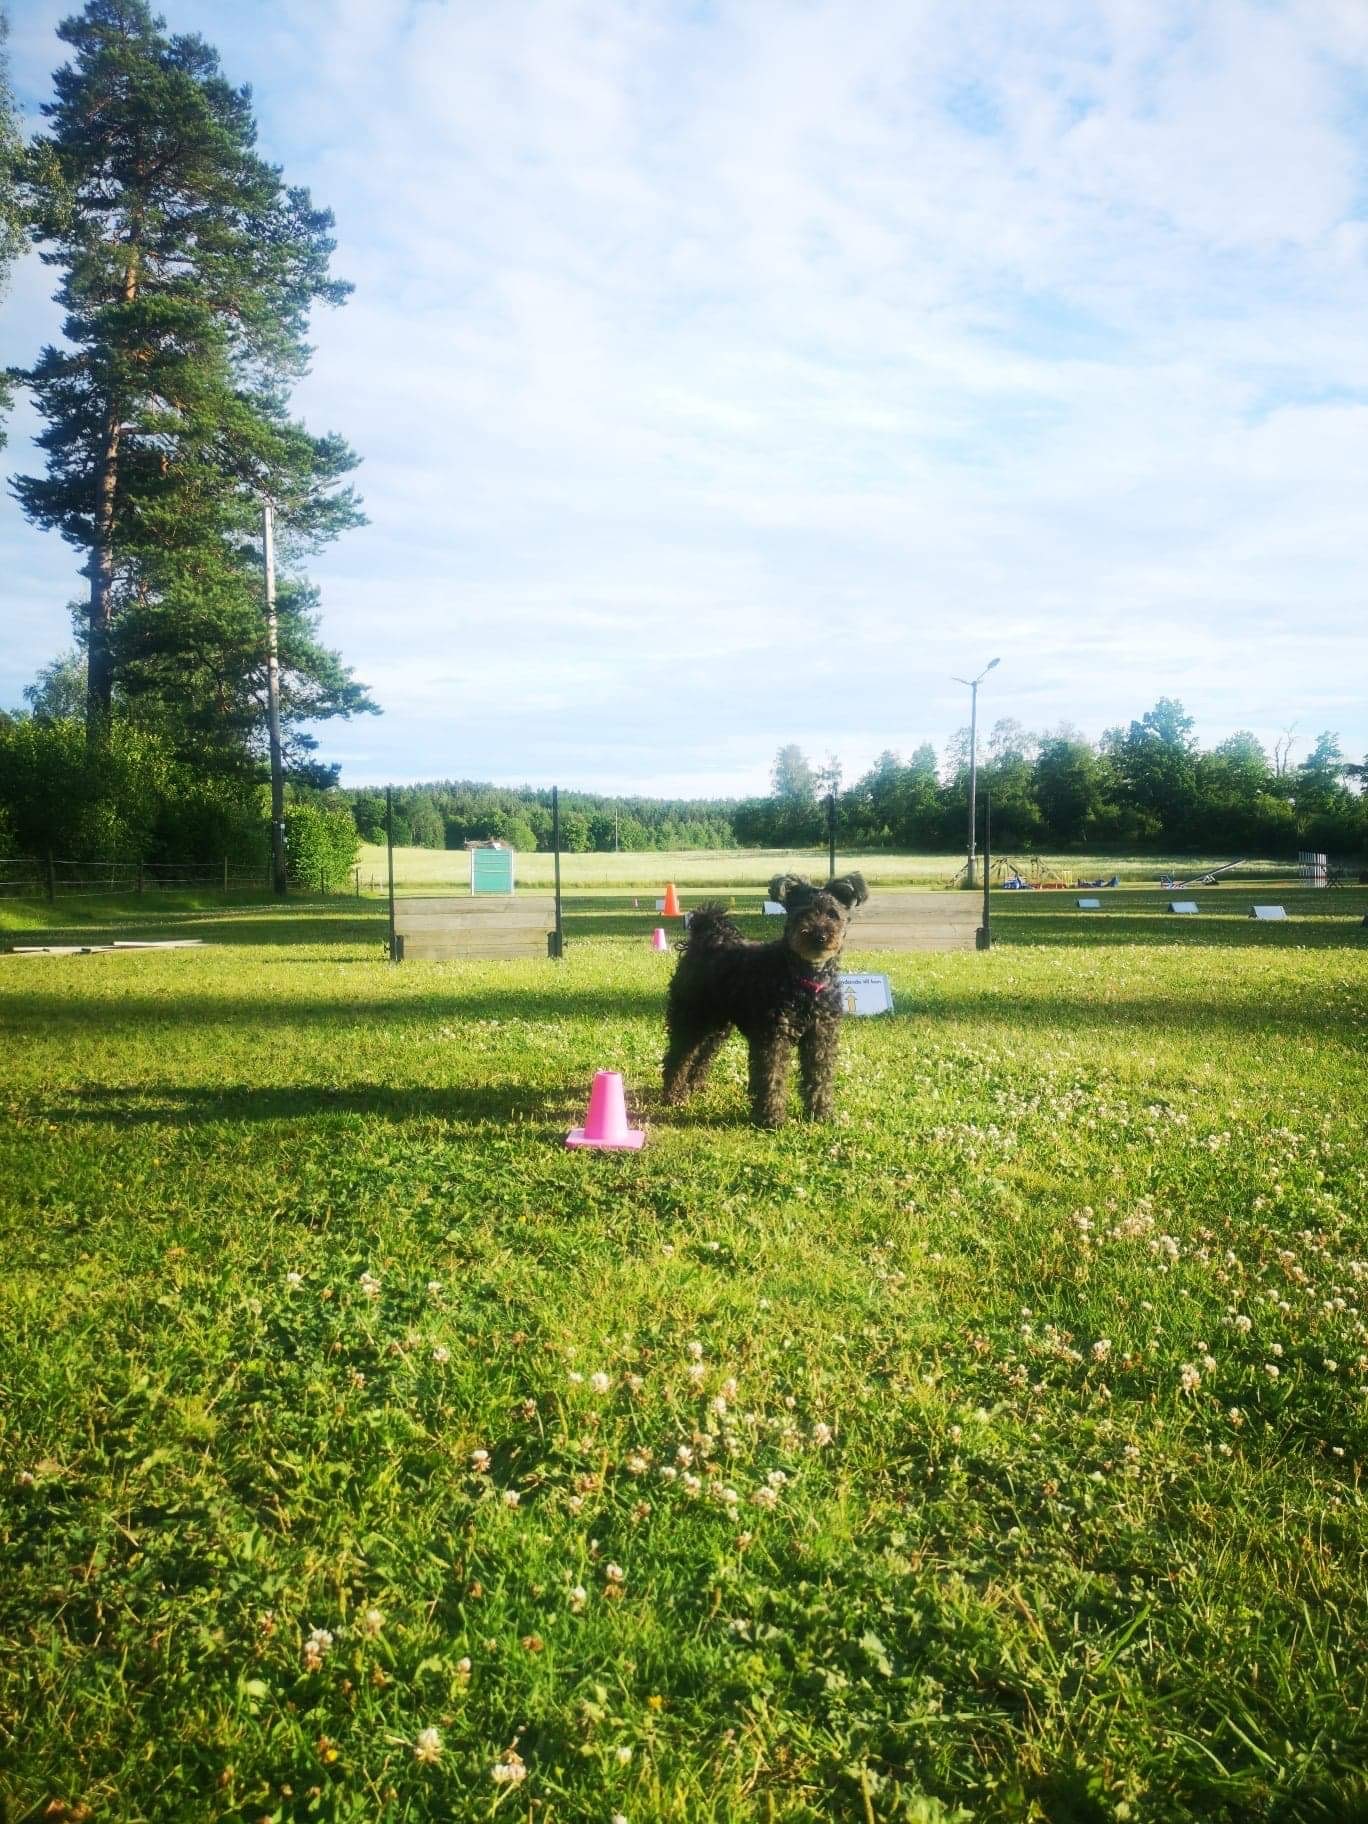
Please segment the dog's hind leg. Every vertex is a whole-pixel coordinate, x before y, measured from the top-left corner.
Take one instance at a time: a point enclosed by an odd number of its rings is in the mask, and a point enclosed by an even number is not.
[[[670,1022],[669,1040],[665,1056],[663,1094],[667,1104],[679,1104],[702,1085],[716,1055],[730,1032],[730,1025],[695,1025],[672,1015]]]
[[[771,1029],[762,1037],[749,1039],[749,1087],[752,1119],[755,1125],[766,1128],[776,1128],[783,1125],[787,1111],[787,1085],[792,1047],[790,1039]]]
[[[834,1107],[835,1071],[838,1047],[839,1025],[837,1020],[821,1019],[806,1031],[799,1042],[799,1063],[802,1098],[808,1118],[816,1120],[830,1119]]]

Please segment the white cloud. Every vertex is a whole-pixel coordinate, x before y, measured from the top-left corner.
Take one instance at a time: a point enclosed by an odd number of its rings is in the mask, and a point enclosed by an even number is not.
[[[735,0],[711,9],[602,0],[437,5],[431,0],[284,0],[225,9],[168,0],[173,28],[202,30],[256,91],[264,148],[339,215],[339,270],[358,284],[350,305],[318,317],[316,370],[298,397],[311,422],[354,441],[371,525],[318,562],[328,633],[391,713],[323,736],[354,778],[468,775],[760,791],[781,741],[842,752],[848,777],[882,749],[944,739],[964,718],[953,674],[1001,652],[989,712],[1098,730],[1179,693],[1211,741],[1235,727],[1338,726],[1351,752],[1368,747],[1357,493],[1368,455],[1368,211],[1358,153],[1368,42],[1359,8],[1329,0],[1218,0],[1196,11],[1173,0],[870,4]],[[6,508],[0,538],[14,565],[1,701],[60,643],[73,563]],[[22,86],[36,95],[56,49],[30,21],[14,58]],[[30,273],[6,352],[36,333]]]

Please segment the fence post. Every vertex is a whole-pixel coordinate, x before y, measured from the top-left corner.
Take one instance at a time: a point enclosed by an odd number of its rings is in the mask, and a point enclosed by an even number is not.
[[[56,887],[55,866],[52,851],[47,852],[47,897],[50,903],[55,901]]]

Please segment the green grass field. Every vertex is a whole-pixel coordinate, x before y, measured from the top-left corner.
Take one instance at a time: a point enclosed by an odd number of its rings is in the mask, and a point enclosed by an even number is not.
[[[385,964],[378,905],[0,904],[11,939],[38,929],[202,936],[199,951],[0,960],[0,1787],[6,1820],[681,1820],[1340,1821],[1368,1817],[1368,1147],[1368,893],[1283,893],[1289,924],[1254,926],[1243,889],[1202,892],[1199,920],[1171,919],[1157,891],[1115,893],[1086,915],[1065,895],[995,895],[993,954],[886,957],[898,1012],[846,1027],[838,1120],[759,1134],[745,1123],[741,1049],[725,1051],[708,1093],[682,1113],[658,1104],[661,1010],[670,961],[645,946],[654,917],[585,879],[564,963]],[[636,1156],[566,1151],[599,1067],[621,1068],[649,1144]]]
[[[762,887],[775,873],[790,870],[815,877],[826,865],[828,850],[824,847],[804,850],[756,850],[563,854],[562,879],[566,890],[592,888],[629,891],[637,888],[660,891],[668,880],[681,887]],[[964,854],[896,855],[881,851],[849,854],[838,850],[839,870],[859,869],[871,883],[941,887],[952,881],[964,863]],[[396,888],[401,891],[461,891],[469,886],[469,860],[466,852],[399,847],[395,851]],[[1128,885],[1156,882],[1169,865],[1152,857],[1045,857],[1036,858],[1048,872],[1067,879],[1120,876]],[[519,853],[515,866],[518,887],[545,888],[553,882],[554,858],[550,853]],[[387,852],[383,845],[362,845],[359,864],[364,892],[383,892],[387,884]],[[1295,863],[1250,860],[1243,871],[1261,879],[1296,879]],[[1175,862],[1180,875],[1199,874],[1233,857]],[[1033,858],[1023,855],[1012,858],[1028,869]]]

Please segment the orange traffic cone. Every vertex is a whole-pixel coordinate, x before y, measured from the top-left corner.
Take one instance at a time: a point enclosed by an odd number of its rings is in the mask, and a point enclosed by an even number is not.
[[[676,917],[682,916],[682,909],[679,903],[675,883],[668,883],[666,889],[662,911],[665,916]]]

